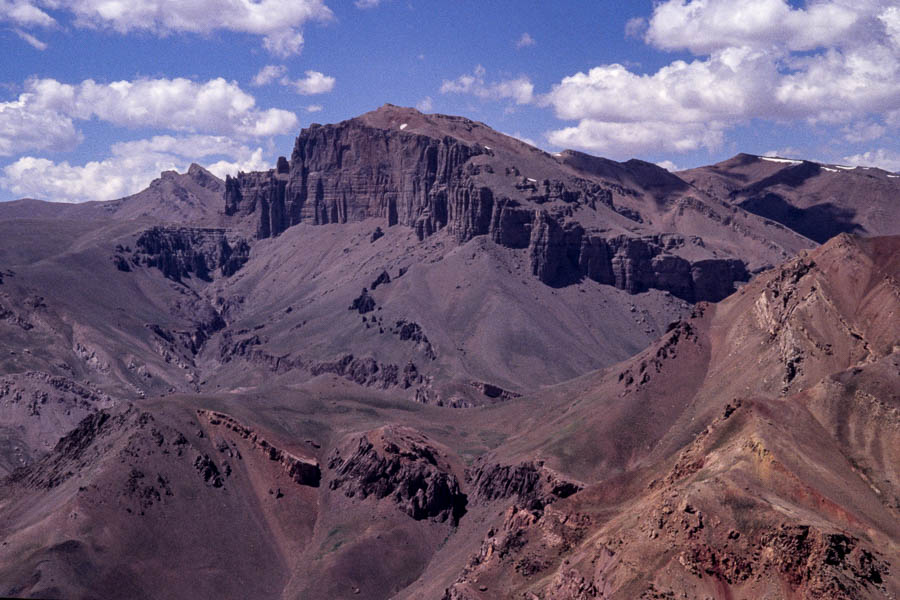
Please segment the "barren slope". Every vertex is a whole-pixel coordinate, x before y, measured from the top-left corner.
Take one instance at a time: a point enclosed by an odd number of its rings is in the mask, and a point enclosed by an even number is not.
[[[499,447],[492,456],[509,463],[530,455],[569,475],[598,483],[544,511],[511,509],[447,593],[449,598],[477,598],[481,587],[492,590],[492,597],[514,598],[531,589],[540,598],[726,597],[879,598],[896,596],[900,584],[892,567],[900,550],[900,488],[896,468],[900,438],[900,349],[897,238],[855,239],[842,235],[818,250],[764,275],[721,304],[702,309],[646,351],[608,372],[560,386],[556,419],[535,418],[536,427]]]
[[[807,161],[740,154],[721,163],[680,172],[679,176],[697,188],[762,217],[780,223],[821,244],[841,232],[872,236],[896,234],[900,223],[898,200],[900,196],[900,176],[875,168],[828,165]]]

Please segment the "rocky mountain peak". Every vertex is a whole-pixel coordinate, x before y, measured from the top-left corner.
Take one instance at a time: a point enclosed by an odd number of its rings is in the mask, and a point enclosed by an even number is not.
[[[186,174],[191,180],[204,187],[218,191],[223,191],[224,188],[222,180],[217,177],[207,169],[196,163],[192,163],[189,168]]]

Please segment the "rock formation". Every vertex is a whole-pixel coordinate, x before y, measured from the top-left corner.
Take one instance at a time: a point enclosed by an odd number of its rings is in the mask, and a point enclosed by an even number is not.
[[[387,427],[358,437],[349,445],[346,458],[337,449],[329,462],[329,467],[335,474],[329,485],[332,490],[342,489],[346,496],[365,498],[372,496],[378,499],[389,498],[414,520],[428,519],[455,524],[466,513],[467,497],[460,489],[460,484],[442,452],[421,434],[407,428]]]
[[[749,278],[743,261],[737,258],[690,261],[670,253],[678,244],[701,242],[671,235],[664,243],[657,237],[624,236],[586,229],[573,214],[578,207],[595,211],[600,206],[639,224],[644,220],[636,210],[614,204],[614,193],[629,197],[640,193],[617,182],[601,183],[570,175],[557,165],[557,178],[532,179],[522,175],[516,166],[503,166],[490,146],[441,133],[423,134],[369,123],[376,116],[329,125],[313,125],[301,132],[289,161],[282,156],[274,169],[228,177],[225,184],[225,214],[252,219],[258,238],[274,237],[295,224],[347,223],[374,217],[385,219],[388,226],[401,225],[414,228],[420,240],[445,229],[459,244],[484,234],[502,246],[529,249],[534,275],[549,285],[566,285],[585,276],[636,294],[651,288],[666,290],[685,300],[719,300],[733,291],[733,283]],[[647,179],[649,188],[685,189],[686,183],[650,164],[633,161]],[[574,164],[590,175],[608,176],[623,167],[608,160],[609,166],[602,169],[577,152],[560,157],[563,165]],[[468,121],[470,131],[478,125]],[[383,115],[396,108],[386,107]]]
[[[249,258],[250,247],[247,241],[239,238],[229,240],[228,232],[222,229],[157,226],[147,230],[137,238],[132,263],[158,268],[167,277],[176,281],[191,277],[209,281],[217,271],[224,276],[229,276],[236,272]],[[118,261],[117,267],[124,270]]]

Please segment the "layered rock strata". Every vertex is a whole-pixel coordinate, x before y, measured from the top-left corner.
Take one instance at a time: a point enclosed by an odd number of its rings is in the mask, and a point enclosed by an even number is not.
[[[576,208],[595,209],[602,205],[637,223],[643,222],[640,213],[613,205],[613,192],[629,195],[638,193],[613,183],[606,186],[574,176],[539,181],[522,176],[515,167],[506,167],[506,184],[497,188],[484,184],[501,176],[491,147],[446,135],[442,137],[370,126],[358,119],[331,125],[311,125],[298,136],[290,161],[281,156],[275,168],[265,172],[241,173],[225,180],[225,213],[254,221],[257,238],[274,237],[295,224],[345,223],[374,217],[386,219],[387,224],[414,228],[420,240],[444,229],[460,244],[484,234],[500,245],[511,248],[528,248],[533,274],[550,286],[564,286],[586,277],[634,293],[661,288],[687,301],[718,300],[734,291],[734,282],[749,278],[742,261],[735,259],[713,259],[691,262],[670,252],[676,244],[691,243],[680,236],[635,237],[585,229],[574,217]]]
[[[239,238],[229,239],[229,233],[226,229],[208,228],[176,227],[155,226],[149,229],[138,237],[132,259],[132,263],[158,268],[166,277],[179,282],[184,278],[197,278],[209,282],[217,272],[226,277],[235,273],[249,259],[250,247],[246,240]],[[119,270],[126,270],[120,265],[121,259],[115,261]]]

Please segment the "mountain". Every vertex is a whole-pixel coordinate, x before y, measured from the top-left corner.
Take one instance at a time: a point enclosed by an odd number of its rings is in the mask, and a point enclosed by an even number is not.
[[[0,226],[11,243],[0,251],[0,268],[13,269],[0,301],[21,323],[41,322],[46,356],[15,354],[1,358],[8,372],[33,371],[88,378],[109,393],[126,396],[221,390],[271,379],[300,385],[327,373],[423,402],[461,406],[489,403],[571,378],[624,359],[644,347],[696,300],[720,300],[754,272],[812,245],[809,239],[699,192],[662,168],[638,161],[619,163],[573,152],[553,156],[473,121],[387,105],[351,121],[302,130],[292,155],[267,172],[243,173],[222,183],[196,165],[183,175],[165,173],[145,191],[121,200],[32,211],[24,201],[0,208]],[[98,288],[107,292],[96,303],[84,302]],[[27,303],[34,294],[44,300],[36,310]],[[21,328],[13,325],[9,339],[20,339]]]
[[[760,277],[718,305],[700,304],[656,343],[626,362],[541,392],[481,409],[456,411],[399,400],[384,391],[365,391],[338,378],[317,390],[275,384],[214,394],[178,394],[135,404],[119,401],[110,408],[97,392],[80,392],[96,408],[47,453],[12,474],[2,486],[3,545],[0,558],[6,595],[182,597],[252,594],[267,597],[517,597],[564,598],[713,596],[875,598],[897,595],[896,561],[900,396],[898,238],[840,238]],[[19,399],[42,414],[67,408],[52,391]]]
[[[373,217],[414,228],[420,240],[442,231],[461,244],[483,234],[504,248],[528,248],[532,272],[546,284],[562,286],[586,277],[634,292],[651,288],[666,289],[692,299],[721,299],[721,290],[704,289],[708,271],[716,271],[715,279],[741,278],[743,269],[732,260],[739,255],[744,268],[755,270],[811,245],[791,231],[703,194],[658,166],[633,160],[623,164],[570,151],[554,156],[465,118],[422,114],[415,110],[387,105],[375,111],[336,125],[313,125],[299,135],[290,160],[280,159],[275,169],[226,179],[226,214],[245,217],[255,224],[258,238],[274,237],[295,224],[347,223]]]
[[[739,165],[709,167],[708,181],[636,160],[621,163],[572,151],[550,154],[470,120],[387,105],[353,120],[301,130],[291,154],[272,169],[219,180],[195,164],[184,174],[166,172],[141,193],[111,202],[65,205],[25,200],[0,205],[0,595],[23,597],[509,598],[896,597],[898,482],[898,238],[839,235],[821,246],[792,222],[780,223],[742,205],[751,185],[780,194],[794,164],[754,158]],[[860,208],[848,222],[871,228]]]
[[[186,173],[180,174],[174,171],[165,171],[144,190],[130,196],[106,202],[88,202],[76,204],[45,202],[33,199],[25,199],[0,203],[0,219],[23,219],[46,218],[90,220],[105,219],[131,220],[144,219],[169,223],[216,223],[221,207],[224,182],[200,165],[192,164]]]
[[[822,164],[810,161],[740,154],[730,159],[714,165],[679,172],[679,176],[689,183],[717,197],[723,198],[748,211],[781,224],[821,244],[841,232],[865,235],[887,235],[895,233],[900,225],[900,215],[896,208],[896,199],[900,193],[900,176],[875,168]]]
[[[542,396],[516,434],[482,460],[513,464],[524,457],[543,460],[546,468],[593,484],[541,511],[517,501],[489,532],[444,598],[478,598],[485,587],[496,598],[633,598],[705,597],[884,598],[896,596],[900,584],[895,569],[900,498],[896,468],[900,443],[900,331],[898,327],[900,238],[857,239],[842,234],[821,248],[766,273],[718,305],[701,306],[648,349],[620,365],[570,383]]]

